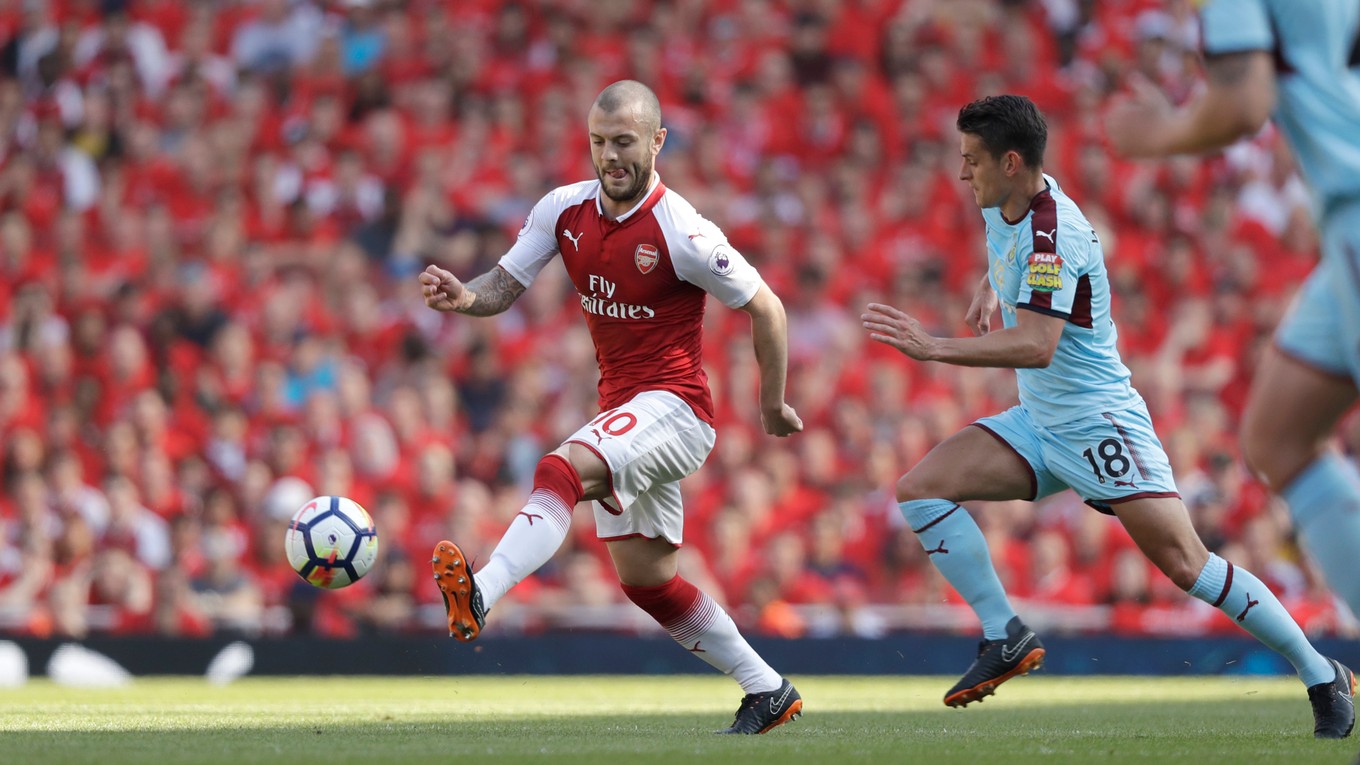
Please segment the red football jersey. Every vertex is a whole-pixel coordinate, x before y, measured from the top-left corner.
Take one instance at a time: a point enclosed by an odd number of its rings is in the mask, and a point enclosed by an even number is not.
[[[703,317],[708,293],[733,309],[746,305],[763,283],[757,271],[731,246],[719,228],[701,216],[687,201],[667,189],[655,173],[648,194],[636,207],[613,221],[604,216],[599,197],[602,186],[595,180],[559,187],[542,198],[529,214],[515,244],[499,264],[526,287],[552,258],[560,254],[577,292],[592,337],[600,370],[599,403],[602,410],[620,405],[642,390],[672,391],[692,406],[699,417],[712,423],[714,407],[702,366]]]

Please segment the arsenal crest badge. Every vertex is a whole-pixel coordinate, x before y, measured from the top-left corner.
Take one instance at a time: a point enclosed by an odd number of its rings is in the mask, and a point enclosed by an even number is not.
[[[635,263],[639,271],[645,275],[650,273],[655,267],[659,260],[659,252],[656,246],[649,244],[643,244],[638,246],[635,252]]]

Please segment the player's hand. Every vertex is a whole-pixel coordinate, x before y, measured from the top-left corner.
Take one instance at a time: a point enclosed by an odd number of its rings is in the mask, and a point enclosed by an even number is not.
[[[762,410],[761,415],[762,425],[766,433],[778,437],[785,437],[803,430],[803,423],[793,408],[786,403],[781,403],[779,408],[774,410]]]
[[[991,319],[999,305],[999,298],[988,281],[984,280],[976,290],[966,315],[966,323],[974,332],[978,336],[985,335],[990,331]]]
[[[1116,96],[1107,110],[1104,119],[1105,131],[1112,147],[1120,154],[1127,157],[1153,157],[1163,154],[1158,141],[1164,133],[1175,109],[1162,90],[1144,76],[1134,73],[1128,77],[1129,93]]]
[[[418,276],[426,306],[442,312],[452,312],[465,308],[470,305],[475,297],[453,274],[435,265],[431,265]]]
[[[920,360],[932,360],[936,339],[924,330],[919,321],[904,312],[887,305],[871,303],[861,317],[864,328],[870,332],[870,339],[897,349],[912,358]]]

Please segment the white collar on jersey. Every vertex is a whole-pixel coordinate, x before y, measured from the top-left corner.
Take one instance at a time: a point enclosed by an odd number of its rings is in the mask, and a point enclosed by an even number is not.
[[[656,187],[660,182],[659,174],[653,169],[651,180],[646,191],[636,205],[625,213],[612,221],[615,223],[622,223],[628,219],[638,211],[647,201]],[[601,217],[605,217],[602,205],[601,197],[603,194],[601,183],[601,189],[596,198],[597,211]]]

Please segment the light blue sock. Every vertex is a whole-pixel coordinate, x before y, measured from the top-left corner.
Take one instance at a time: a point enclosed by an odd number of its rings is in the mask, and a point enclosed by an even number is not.
[[[996,574],[983,534],[969,513],[956,503],[939,499],[903,501],[899,508],[937,569],[970,605],[982,623],[985,639],[993,640],[1006,638],[1006,624],[1016,615]]]
[[[1212,553],[1188,594],[1214,606],[1234,620],[1242,628],[1287,659],[1296,669],[1302,682],[1307,687],[1335,680],[1335,669],[1309,642],[1301,629],[1270,590],[1257,578],[1247,570],[1233,565]]]
[[[1312,463],[1280,492],[1288,504],[1302,546],[1319,565],[1329,586],[1347,605],[1353,614],[1360,617],[1360,579],[1356,567],[1356,557],[1360,547],[1360,472],[1355,465],[1338,454],[1328,453]]]

